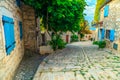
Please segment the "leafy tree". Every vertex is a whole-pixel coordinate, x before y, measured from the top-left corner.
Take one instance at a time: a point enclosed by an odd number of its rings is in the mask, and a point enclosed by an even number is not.
[[[82,20],[80,26],[81,26],[80,29],[79,34],[90,34],[91,32],[89,29],[89,24],[87,20]]]
[[[87,20],[82,19],[80,25],[81,26],[79,32],[78,32],[80,35],[80,41],[84,36],[84,34],[91,34],[92,33],[89,28],[89,24]]]
[[[52,31],[56,33],[56,32],[63,31],[65,32],[69,30],[70,31],[75,32],[73,31],[78,31],[80,28],[80,24],[79,26],[80,21],[83,17],[83,12],[85,8],[84,8],[86,4],[84,0],[64,0],[66,1],[62,0],[24,0],[26,4],[28,4],[32,6],[36,9],[36,13],[41,17],[43,18],[43,23],[44,25],[47,29]]]
[[[85,8],[86,4],[85,0],[24,0],[25,3],[32,6],[34,9],[35,7],[36,13],[36,14],[42,18],[43,20],[44,27],[47,28],[45,29],[54,33],[54,36],[61,36],[59,35],[63,32],[71,31],[72,32],[76,32],[80,30],[80,25],[79,25],[82,18],[83,20],[84,16],[83,12]]]

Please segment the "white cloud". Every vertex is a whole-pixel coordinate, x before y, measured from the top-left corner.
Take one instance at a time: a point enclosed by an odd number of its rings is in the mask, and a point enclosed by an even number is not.
[[[88,3],[92,2],[92,0],[84,0]]]
[[[94,0],[86,0],[86,2],[87,2],[89,6],[84,7],[86,8],[84,12],[86,14],[85,19],[89,21],[89,24],[93,19],[94,18],[95,6],[96,0],[92,1]]]
[[[96,4],[96,0],[84,0],[88,3],[87,4],[91,6],[91,5],[95,5]]]

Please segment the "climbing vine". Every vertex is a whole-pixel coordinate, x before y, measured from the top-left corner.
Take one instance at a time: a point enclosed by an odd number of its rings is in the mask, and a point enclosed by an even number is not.
[[[100,7],[104,4],[106,0],[97,0],[97,2],[95,12],[94,18],[94,22],[98,22],[99,20],[100,11]]]

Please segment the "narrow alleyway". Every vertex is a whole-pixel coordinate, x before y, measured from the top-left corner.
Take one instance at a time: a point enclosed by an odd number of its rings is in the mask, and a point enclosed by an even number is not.
[[[22,61],[21,62],[17,70],[13,80],[32,80],[36,71],[38,67],[41,62],[48,54],[44,55],[40,55],[36,53],[32,53],[29,52],[25,53],[25,54]]]
[[[98,47],[94,45],[93,46],[91,42],[78,42],[76,43],[70,44],[64,49],[55,53],[50,55],[44,59],[44,60],[40,65],[38,69],[34,78],[34,80],[119,80],[120,78],[120,57],[110,53],[111,52],[106,52],[108,51],[98,49]]]

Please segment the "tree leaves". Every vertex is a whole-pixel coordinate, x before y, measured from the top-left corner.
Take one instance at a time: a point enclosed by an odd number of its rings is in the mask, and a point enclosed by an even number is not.
[[[50,30],[54,32],[58,32],[60,31],[64,32],[69,31],[74,32],[75,30],[75,32],[80,30],[80,20],[84,18],[84,16],[83,12],[85,8],[86,4],[84,0],[24,0],[26,4],[30,5],[34,8],[35,8],[37,13],[39,14],[37,15],[43,18],[43,22],[44,26],[45,27],[47,28],[48,26],[48,30]]]

